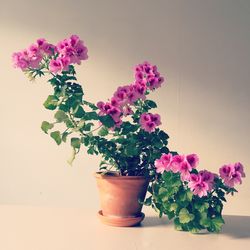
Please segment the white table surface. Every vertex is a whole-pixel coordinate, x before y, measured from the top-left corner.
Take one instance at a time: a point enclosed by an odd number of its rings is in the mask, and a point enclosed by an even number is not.
[[[194,235],[190,233],[175,231],[172,223],[170,223],[165,219],[160,219],[149,211],[146,211],[146,217],[141,226],[129,228],[123,228],[111,227],[103,225],[99,222],[96,216],[96,211],[87,211],[84,209],[40,207],[16,206],[0,205],[0,250],[103,250],[138,250],[185,249],[193,250],[198,249],[206,250],[207,249],[246,250],[250,249],[250,216],[241,216],[225,215],[226,224],[220,234],[210,234]]]

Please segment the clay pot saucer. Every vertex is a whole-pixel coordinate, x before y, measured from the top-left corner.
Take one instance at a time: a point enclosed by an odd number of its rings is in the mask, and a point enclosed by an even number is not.
[[[139,216],[135,217],[122,217],[108,216],[104,216],[101,210],[98,212],[98,216],[102,223],[103,223],[110,226],[121,227],[128,227],[137,225],[144,219],[145,215],[145,214],[141,212]]]

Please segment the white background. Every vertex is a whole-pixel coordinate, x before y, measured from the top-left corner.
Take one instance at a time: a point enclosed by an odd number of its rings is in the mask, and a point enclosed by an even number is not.
[[[93,172],[97,170],[99,158],[87,155],[84,151],[78,156],[72,168],[65,163],[71,153],[70,145],[58,146],[40,130],[40,125],[43,120],[49,120],[54,113],[43,108],[42,104],[52,90],[45,78],[31,84],[21,71],[13,69],[11,65],[11,54],[26,47],[38,38],[43,37],[54,43],[72,34],[78,34],[85,42],[89,50],[89,60],[77,67],[78,79],[83,85],[87,99],[94,102],[105,100],[112,95],[117,86],[127,84],[133,81],[133,66],[146,60],[158,65],[159,70],[166,80],[162,88],[155,92],[152,97],[158,104],[163,123],[162,128],[166,130],[170,136],[169,145],[171,149],[183,153],[197,153],[200,157],[200,169],[206,168],[214,172],[224,163],[240,161],[245,165],[247,175],[249,175],[250,127],[250,88],[249,84],[250,74],[250,0],[187,0],[127,1],[115,0],[109,1],[85,0],[65,1],[40,1],[0,1],[0,76],[1,82],[0,101],[1,127],[0,146],[0,204],[9,204],[71,207],[97,210],[98,200]],[[239,193],[225,206],[225,213],[249,215],[250,200],[249,195],[250,184],[248,177],[239,188]]]

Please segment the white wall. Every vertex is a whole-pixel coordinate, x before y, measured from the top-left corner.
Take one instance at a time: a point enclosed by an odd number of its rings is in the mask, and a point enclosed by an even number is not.
[[[87,98],[94,102],[107,99],[120,84],[130,83],[133,78],[133,66],[145,60],[158,65],[160,71],[167,79],[166,84],[151,96],[157,101],[163,121],[163,128],[170,134],[170,147],[182,153],[197,152],[201,158],[201,168],[207,168],[214,171],[224,163],[242,161],[249,177],[250,151],[250,117],[249,113],[250,101],[250,88],[249,84],[250,74],[250,0],[191,0],[123,1],[119,0],[99,1],[95,0],[55,1],[14,0],[0,2],[0,61],[1,83],[0,99],[1,129],[0,152],[1,156],[0,175],[0,204],[9,204],[64,206],[83,207],[87,209],[97,209],[97,196],[94,179],[92,174],[97,168],[99,159],[83,153],[79,155],[72,168],[65,163],[70,153],[70,146],[59,147],[40,130],[41,121],[51,118],[51,113],[43,108],[42,104],[51,90],[45,79],[30,84],[21,71],[12,69],[10,59],[12,52],[22,49],[39,37],[44,37],[53,43],[72,34],[79,34],[89,48],[89,60],[77,68],[79,81],[83,84]],[[226,205],[225,212],[235,214],[249,214],[250,197],[249,197],[250,183],[247,178],[243,185],[239,188],[240,192]]]

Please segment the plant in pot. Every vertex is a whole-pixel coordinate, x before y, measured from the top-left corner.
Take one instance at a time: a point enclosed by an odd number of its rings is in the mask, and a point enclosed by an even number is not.
[[[183,231],[189,231],[193,233],[198,233],[204,231],[215,232],[219,232],[225,222],[222,215],[223,207],[223,202],[227,202],[225,196],[229,194],[233,195],[236,191],[235,186],[242,183],[242,180],[245,176],[244,169],[241,163],[227,164],[222,166],[219,170],[219,175],[206,170],[198,171],[197,167],[199,160],[197,154],[184,155],[180,155],[168,153],[163,155],[155,161],[156,172],[159,174],[150,185],[149,190],[151,194],[144,203],[152,207],[158,212],[160,217],[164,214],[170,219],[174,219],[175,229]]]
[[[98,102],[96,105],[84,99],[84,93],[81,85],[77,82],[74,64],[79,64],[88,58],[87,48],[77,35],[72,35],[71,37],[63,40],[54,45],[49,43],[44,39],[39,39],[25,50],[13,54],[14,66],[21,69],[31,80],[46,75],[51,78],[47,81],[53,86],[53,93],[49,95],[43,105],[47,109],[53,111],[55,120],[51,122],[43,121],[41,127],[44,132],[54,139],[57,144],[69,141],[72,147],[72,155],[69,161],[71,165],[82,146],[88,147],[87,154],[101,155],[100,169],[95,175],[100,193],[101,209],[98,214],[104,223],[117,226],[129,226],[137,224],[144,219],[144,215],[141,211],[142,205],[139,200],[143,201],[150,181],[154,181],[156,175],[154,161],[164,153],[170,153],[167,147],[168,135],[157,127],[161,124],[160,115],[151,113],[150,110],[157,107],[154,101],[147,99],[150,92],[160,87],[164,80],[160,75],[156,67],[147,62],[135,66],[135,80],[130,84],[119,87],[107,102]]]

